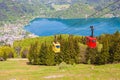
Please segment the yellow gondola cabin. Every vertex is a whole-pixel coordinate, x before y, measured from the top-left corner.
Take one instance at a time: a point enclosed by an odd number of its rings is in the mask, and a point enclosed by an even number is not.
[[[54,52],[57,53],[61,52],[60,51],[60,43],[58,42],[53,42],[53,47],[52,47]]]

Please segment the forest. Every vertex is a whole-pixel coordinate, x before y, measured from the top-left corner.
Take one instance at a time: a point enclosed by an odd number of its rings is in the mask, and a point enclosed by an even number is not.
[[[30,64],[39,65],[56,65],[62,63],[60,62],[64,62],[68,64],[82,64],[80,63],[87,64],[91,64],[100,65],[104,64],[119,63],[120,61],[120,35],[119,31],[117,31],[113,34],[105,34],[96,37],[97,39],[97,47],[95,48],[91,48],[87,47],[86,42],[85,36],[67,35],[57,35],[57,39],[59,43],[60,41],[61,48],[60,46],[61,50],[60,53],[54,53],[52,49],[52,42],[54,41],[54,37],[53,36],[43,37],[31,38],[14,42],[14,43],[13,47],[9,46],[10,45],[2,46],[0,49],[0,58],[2,58],[5,60],[7,60],[7,58],[14,58],[19,57],[24,58],[28,58]]]
[[[7,21],[11,22],[13,21],[20,20],[25,17],[25,18],[32,17],[40,17],[44,18],[48,17],[53,18],[85,18],[87,14],[88,16],[96,12],[102,11],[96,15],[92,16],[93,17],[119,17],[120,15],[120,4],[119,0],[54,0],[37,0],[33,1],[35,0],[0,0],[0,24],[2,20],[3,21]],[[108,9],[102,10],[102,9],[108,5],[109,5],[112,4],[110,7],[106,8]],[[58,6],[58,9],[62,7],[63,7],[62,9],[58,10],[57,11],[55,6]],[[62,5],[71,5],[67,8],[66,8]],[[110,12],[107,15],[104,15],[107,12]],[[103,15],[105,16],[99,16],[102,15]],[[97,4],[98,3],[100,4]],[[115,3],[113,4],[112,3]]]

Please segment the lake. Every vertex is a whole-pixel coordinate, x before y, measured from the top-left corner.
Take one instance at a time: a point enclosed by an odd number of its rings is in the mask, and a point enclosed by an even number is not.
[[[112,34],[118,30],[120,31],[120,18],[92,18],[84,19],[86,18],[74,19],[65,19],[49,18],[35,18],[35,19],[29,22],[30,23],[23,28],[29,32],[36,34],[34,35],[43,36],[48,36],[58,34],[69,34],[78,35],[87,36],[91,35],[91,33],[90,26],[94,26],[94,36],[98,36],[102,34]]]

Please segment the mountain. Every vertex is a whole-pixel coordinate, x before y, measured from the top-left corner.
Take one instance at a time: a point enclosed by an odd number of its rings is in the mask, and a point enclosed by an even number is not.
[[[36,2],[31,4],[30,2],[26,2],[27,0],[26,1],[22,0],[24,1],[20,0],[22,1],[17,0],[19,1],[15,0],[0,0],[0,20],[16,20],[18,18],[25,16],[32,15],[30,16],[34,15],[38,15],[36,14],[40,13],[40,15],[44,15],[44,12],[47,11],[47,7],[41,4],[42,3],[38,3]]]
[[[116,17],[120,17],[120,1],[118,0],[0,0],[0,21],[6,21],[4,20],[10,21],[20,19],[21,17],[32,16],[46,17],[63,18],[84,18],[91,15],[92,14],[96,12],[97,14],[92,15],[91,17],[111,17],[115,16]],[[107,8],[103,10],[102,9],[108,5],[111,4],[112,4],[112,5]],[[113,4],[112,3],[116,1],[118,1],[118,2]]]

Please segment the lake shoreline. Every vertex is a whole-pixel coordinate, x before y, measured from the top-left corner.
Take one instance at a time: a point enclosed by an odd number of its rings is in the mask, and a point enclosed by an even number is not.
[[[55,19],[52,21],[56,20],[60,21],[65,20],[75,20],[73,19],[68,19],[64,18],[66,19],[56,18],[47,18],[33,17],[26,17],[24,18],[23,18],[11,23],[9,22],[5,23],[3,27],[2,25],[0,28],[0,42],[4,44],[9,44],[13,45],[13,42],[17,40],[21,40],[26,38],[30,38],[39,37],[40,35],[37,35],[29,31],[25,30],[25,26],[28,26],[29,23],[29,25],[37,19],[39,20],[40,19],[46,19],[50,20]],[[76,34],[74,35],[82,36],[86,36],[87,35],[83,35]],[[105,18],[108,19],[116,19],[116,17],[112,17],[114,18]],[[82,19],[85,20],[85,18],[77,18],[79,19],[75,19],[77,20],[81,19],[82,21]],[[47,35],[41,35],[43,36],[51,36],[49,34]],[[60,33],[63,34],[70,34],[68,33]],[[88,37],[90,34],[91,33],[87,34]],[[58,32],[62,31],[63,30],[59,30]],[[69,21],[66,23],[71,23]],[[100,18],[98,19],[102,19],[104,18]],[[102,34],[106,34],[108,33],[104,33]],[[49,32],[48,30],[47,34]],[[89,25],[88,28],[89,30]],[[5,41],[8,40],[10,41]],[[88,31],[90,32],[90,30]],[[17,29],[14,29],[15,28]],[[15,31],[17,32],[14,32]],[[19,33],[21,34],[18,34]],[[11,35],[8,35],[9,34]]]
[[[28,32],[24,29],[24,26],[28,24],[30,22],[28,21],[32,19],[35,17],[31,18],[20,19],[16,21],[12,22],[8,22],[3,25],[1,25],[0,30],[0,35],[1,33],[0,38],[0,45],[7,45],[5,44],[10,45],[12,46],[14,42],[14,41],[19,40],[21,40],[27,38],[31,38],[38,37],[38,36],[32,33]]]
[[[91,26],[95,26],[95,36],[98,36],[102,34],[112,34],[118,30],[119,30],[120,26],[119,27],[120,21],[119,22],[120,18],[118,16],[117,18],[115,17],[112,18],[91,18],[86,20],[85,18],[75,19],[68,19],[52,18],[35,18],[29,22],[29,24],[25,26],[25,29],[30,32],[36,34],[34,35],[43,36],[48,36],[56,34],[70,34],[79,35],[86,36],[91,34],[91,32],[89,28]],[[103,31],[99,29],[102,29],[103,27],[103,30],[105,25],[106,29]],[[31,25],[35,27],[29,28]],[[61,27],[64,29],[59,28]],[[66,29],[66,31],[63,30]],[[75,27],[76,29],[73,28]],[[53,29],[56,28],[58,29]],[[74,24],[76,25],[73,25]],[[80,27],[82,28],[79,28]],[[108,29],[110,30],[107,30]]]

